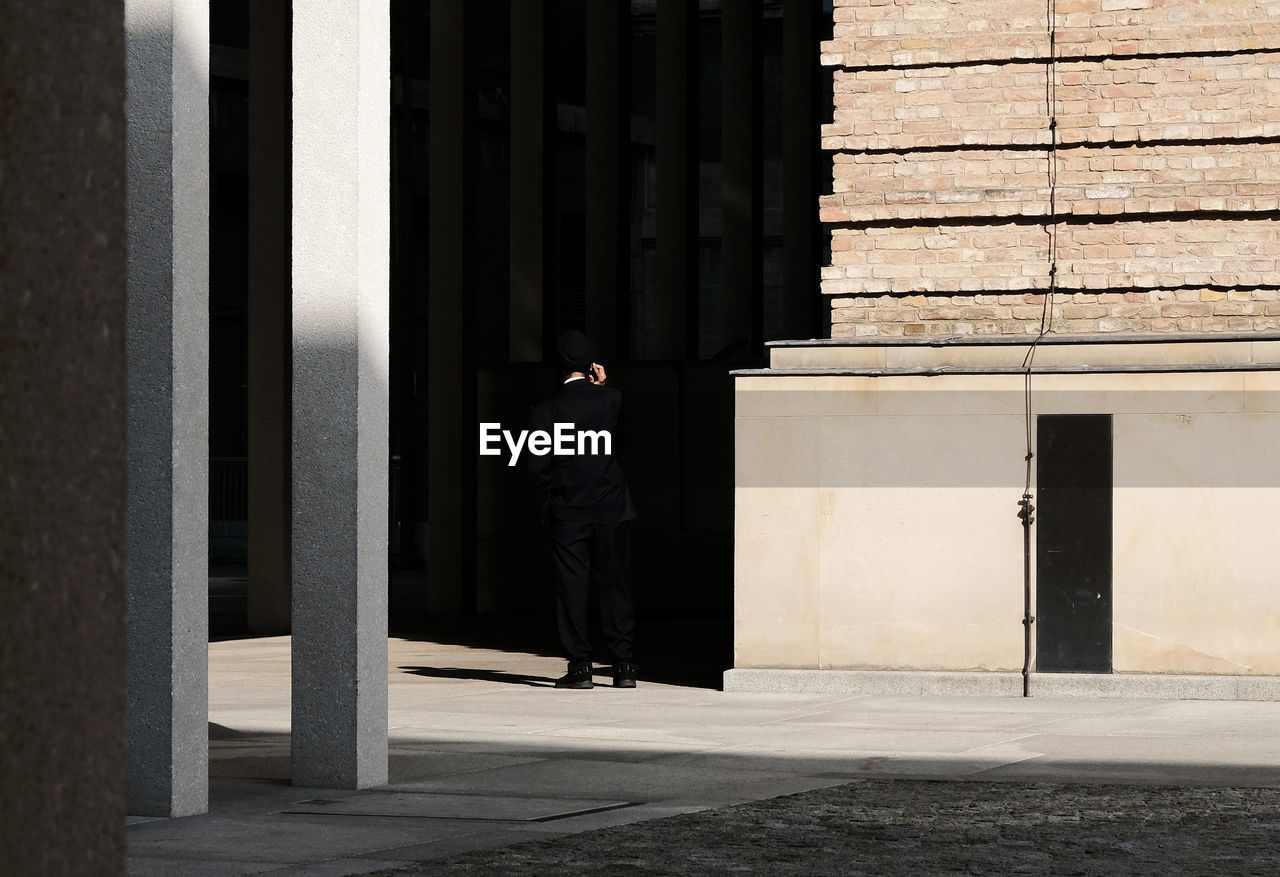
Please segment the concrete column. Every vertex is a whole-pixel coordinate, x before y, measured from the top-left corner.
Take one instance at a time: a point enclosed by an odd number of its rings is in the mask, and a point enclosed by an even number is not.
[[[656,142],[657,176],[656,234],[657,286],[660,301],[658,319],[659,356],[678,358],[697,351],[697,242],[698,226],[697,199],[697,73],[696,60],[698,4],[680,0],[657,0]]]
[[[586,7],[586,329],[595,340],[601,360],[608,362],[627,346],[619,336],[619,308],[629,304],[630,278],[629,146],[630,142],[629,6],[621,3],[588,3]]]
[[[290,307],[290,50],[291,4],[279,2],[250,3],[249,106],[249,179],[248,410],[248,628],[254,633],[276,635],[289,633],[291,609],[291,556]]]
[[[820,121],[818,102],[818,5],[808,0],[784,0],[783,13],[783,264],[787,323],[786,338],[811,337],[820,328],[815,325],[816,304],[820,295],[817,251],[820,231],[817,214],[819,137]]]
[[[762,225],[760,131],[759,24],[761,10],[756,0],[722,0],[722,132],[721,139],[722,295],[735,336],[749,339],[753,351],[760,348],[759,325],[763,315],[763,294],[761,253]]]
[[[293,434],[292,765],[294,785],[358,789],[387,782],[387,653],[389,181],[390,44],[389,0],[294,0],[292,34],[293,84],[292,230]]]
[[[0,126],[0,473],[0,741],[0,772],[6,788],[0,800],[0,846],[6,875],[123,875],[125,871],[124,715],[125,319],[125,62],[123,3],[52,0],[42,3],[3,2],[4,49],[0,53],[6,123]]]
[[[128,648],[127,744],[129,808],[135,814],[183,816],[206,811],[208,798],[207,687],[208,560],[208,4],[203,0],[126,0],[128,187],[128,521],[126,557]]]
[[[472,614],[476,605],[475,552],[476,516],[476,384],[474,360],[474,263],[477,258],[475,239],[475,98],[467,33],[475,5],[464,0],[433,0],[431,7],[431,104],[430,109],[428,355],[428,492],[429,498],[428,607],[431,612]]]
[[[548,172],[548,156],[554,156],[554,106],[547,98],[545,64],[548,13],[546,0],[515,0],[511,3],[510,238],[510,290],[509,351],[511,362],[540,362],[543,356],[543,296],[547,268],[546,247],[546,208],[549,203],[546,180],[556,178]]]

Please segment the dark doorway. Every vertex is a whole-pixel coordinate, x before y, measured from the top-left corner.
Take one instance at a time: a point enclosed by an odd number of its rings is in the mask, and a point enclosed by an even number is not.
[[[814,206],[831,185],[831,155],[820,150],[820,126],[831,119],[831,75],[819,65],[822,41],[831,37],[832,11],[816,0],[705,4],[568,0],[392,0],[390,181],[389,620],[393,632],[499,646],[555,650],[544,638],[554,606],[549,549],[523,469],[476,455],[478,422],[521,428],[532,404],[557,388],[553,342],[564,328],[581,328],[595,339],[612,382],[626,397],[625,467],[640,514],[634,533],[633,568],[647,675],[669,654],[673,673],[713,683],[732,662],[733,536],[733,369],[765,365],[768,340],[825,336],[830,330],[818,276],[830,253]],[[247,176],[252,59],[280,61],[267,39],[250,47],[251,3],[215,0],[211,8],[213,362],[211,411],[215,636],[236,636],[247,631],[248,382],[274,365],[248,355],[249,305],[258,301],[246,257],[249,210],[260,198]]]
[[[1112,506],[1113,464],[1111,415],[1040,415],[1038,419],[1037,484],[1037,671],[1112,673]]]

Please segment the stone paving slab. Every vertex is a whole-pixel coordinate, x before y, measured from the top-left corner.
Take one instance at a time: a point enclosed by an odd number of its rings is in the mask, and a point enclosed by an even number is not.
[[[366,816],[430,819],[459,819],[498,822],[540,822],[608,811],[632,805],[630,801],[580,798],[444,793],[382,789],[362,795],[345,795],[337,799],[325,798],[303,800],[282,812],[289,815]]]
[[[1009,783],[871,780],[601,831],[474,852],[378,875],[572,875],[623,873],[662,875],[764,874],[773,875],[879,875],[883,877],[953,874],[1052,874],[1056,875],[1227,874],[1270,875],[1280,873],[1280,790]]]

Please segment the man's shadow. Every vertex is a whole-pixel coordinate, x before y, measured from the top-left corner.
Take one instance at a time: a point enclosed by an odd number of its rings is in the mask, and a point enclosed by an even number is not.
[[[398,668],[404,672],[431,678],[464,679],[539,687],[553,687],[555,679],[550,677],[536,676],[483,669],[445,668],[418,666],[406,666]]]

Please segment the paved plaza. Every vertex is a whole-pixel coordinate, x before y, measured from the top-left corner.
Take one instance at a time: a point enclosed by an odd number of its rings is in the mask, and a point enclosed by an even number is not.
[[[407,873],[417,875],[539,874],[546,875],[637,873],[660,875],[753,874],[906,877],[934,874],[1047,874],[1056,875],[1235,874],[1280,874],[1280,846],[1274,836],[1280,824],[1280,790],[1250,789],[889,780],[859,780],[851,784],[598,832],[474,853],[411,868]]]
[[[210,645],[211,802],[209,814],[182,819],[132,819],[129,831],[130,875],[349,875],[411,869],[409,873],[1103,873],[1276,873],[1280,801],[1280,703],[1061,698],[915,697],[749,694],[643,681],[637,690],[558,691],[549,686],[564,664],[546,655],[397,638],[390,642],[391,784],[359,792],[299,788],[288,784],[289,639],[228,640]]]

